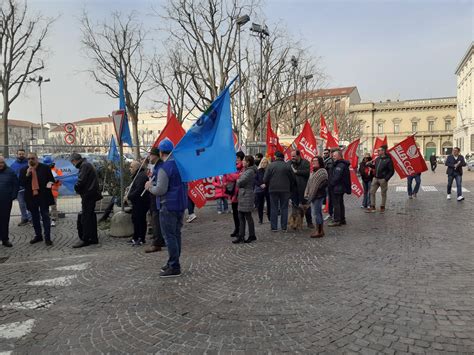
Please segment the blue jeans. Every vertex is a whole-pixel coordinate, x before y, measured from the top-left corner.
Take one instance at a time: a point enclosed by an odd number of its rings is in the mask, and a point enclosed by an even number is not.
[[[40,204],[35,200],[32,202],[33,206],[32,210],[30,210],[32,218],[33,225],[35,233],[35,237],[42,238],[43,236],[41,224],[41,220],[42,220],[44,232],[44,236],[47,241],[51,239],[50,233],[51,227],[51,223],[49,215],[49,206],[42,204]]]
[[[180,270],[180,262],[179,260],[181,252],[181,230],[183,223],[184,211],[179,212],[175,211],[168,211],[167,206],[162,206],[160,210],[160,221],[162,233],[166,243],[168,251],[169,257],[167,265],[174,270]]]
[[[220,212],[227,212],[228,210],[228,202],[227,198],[219,198],[216,200],[217,204],[217,211]]]
[[[417,194],[419,190],[421,183],[421,177],[420,175],[417,175],[413,176],[408,176],[407,179],[407,186],[408,196],[412,196],[413,194]],[[413,190],[412,185],[414,179],[415,181],[415,187]]]
[[[31,213],[28,211],[25,200],[24,193],[25,195],[25,190],[23,189],[19,191],[17,197],[21,214],[21,221],[23,222],[30,221],[32,217],[31,218]]]
[[[451,194],[451,192],[453,181],[454,180],[456,181],[457,193],[457,197],[462,196],[462,175],[449,175],[448,178],[447,194]]]
[[[323,225],[323,221],[322,205],[325,198],[323,197],[324,198],[315,199],[315,200],[311,202],[311,209],[312,217],[315,221],[317,225]]]
[[[286,230],[288,221],[288,206],[290,195],[290,193],[280,192],[270,192],[271,214],[270,223],[271,221],[271,230],[278,230],[278,213],[280,210],[281,218],[281,226],[282,230]]]
[[[372,181],[362,181],[364,191],[363,202],[362,204],[364,208],[370,207],[370,190]]]
[[[188,213],[189,215],[194,214],[195,205],[193,201],[188,196]]]

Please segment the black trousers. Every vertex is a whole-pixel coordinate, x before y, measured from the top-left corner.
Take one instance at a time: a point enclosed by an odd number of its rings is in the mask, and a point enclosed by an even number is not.
[[[239,237],[242,239],[246,238],[245,237],[246,223],[247,222],[249,229],[249,237],[254,237],[255,235],[255,230],[253,218],[251,212],[241,212],[239,211],[238,213],[240,225],[239,233]]]
[[[259,221],[263,223],[263,219],[265,202],[266,200],[267,212],[267,217],[270,222],[270,213],[271,209],[270,198],[268,191],[263,191],[265,192],[261,192],[255,193],[256,204],[258,213]]]
[[[10,202],[1,202],[0,205],[0,240],[3,241],[8,241],[9,239],[9,227],[10,217],[12,206],[12,201],[8,201]]]
[[[232,206],[233,219],[234,223],[234,234],[237,234],[238,236],[239,230],[239,224],[240,224],[239,220],[238,203],[236,202],[232,202],[231,206]]]
[[[328,187],[327,202],[328,200],[328,214],[331,216],[333,216],[334,212],[334,194],[331,187]]]
[[[345,222],[345,213],[344,198],[344,194],[333,194],[333,199],[334,215],[333,213],[334,222]]]
[[[140,240],[145,242],[147,227],[147,221],[146,217],[148,210],[148,206],[143,206],[139,204],[135,204],[132,209],[132,221],[134,230],[134,234],[133,239],[137,241]]]
[[[158,210],[152,210],[152,222],[153,236],[153,240],[152,245],[155,246],[163,247],[165,246],[165,242],[163,236],[161,228],[160,217],[160,211]]]
[[[78,221],[77,226],[78,230],[79,238],[85,242],[98,242],[97,221],[97,217],[95,213],[95,207],[96,203],[95,199],[82,199],[81,203],[82,207],[82,212],[78,216]]]

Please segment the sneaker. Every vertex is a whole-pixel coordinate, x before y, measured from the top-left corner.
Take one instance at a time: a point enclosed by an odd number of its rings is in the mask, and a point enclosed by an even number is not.
[[[326,221],[330,219],[331,218],[333,217],[329,215],[328,214],[325,218],[324,216],[324,221]]]
[[[447,200],[451,200],[451,194],[447,194]]]
[[[411,195],[408,196],[409,199],[413,199],[413,196]]]
[[[29,224],[29,222],[27,219],[26,221],[22,221],[17,225],[20,226],[24,226]]]
[[[372,207],[367,208],[365,212],[368,213],[375,213],[376,211],[375,207],[371,206]]]
[[[142,244],[143,243],[139,240],[133,240],[132,246],[141,246]]]
[[[159,276],[161,277],[159,278],[166,278],[177,277],[181,276],[181,271],[178,269],[173,269],[169,267],[167,269],[162,271]]]
[[[135,241],[133,240],[135,239],[130,239],[132,240],[127,241],[127,244],[133,245]]]
[[[276,229],[272,229],[271,232],[278,232],[278,230]]]
[[[166,264],[161,267],[161,271],[165,271],[170,267],[168,266],[170,265]]]
[[[55,220],[51,220],[51,227],[55,227],[56,225]]]
[[[31,241],[30,239],[30,244],[33,244],[43,241],[43,238],[41,237],[37,237],[35,236]]]
[[[361,209],[365,209],[366,207],[362,205],[360,207]]]
[[[328,227],[338,227],[342,225],[341,222],[337,222],[333,221],[329,223],[328,222]]]
[[[11,242],[7,240],[6,241],[2,241],[2,245],[5,247],[11,247],[13,246]]]
[[[50,239],[46,239],[48,240],[45,240],[45,244],[48,246],[52,246],[53,244],[53,243]]]
[[[198,217],[193,213],[194,214],[189,215],[186,221],[187,223],[191,223],[193,221]]]
[[[222,214],[222,211],[218,211],[217,214],[220,215]]]
[[[384,206],[380,206],[380,208],[379,212],[381,213],[385,213],[385,207]]]
[[[458,198],[457,196],[457,201],[461,201],[465,199],[464,198],[463,196],[459,196]]]

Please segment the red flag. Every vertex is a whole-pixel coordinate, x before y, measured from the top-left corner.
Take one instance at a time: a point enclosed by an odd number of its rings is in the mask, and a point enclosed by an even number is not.
[[[184,130],[174,114],[171,114],[163,130],[159,136],[154,143],[152,147],[158,147],[159,143],[166,137],[172,141],[175,146],[177,145],[186,132]]]
[[[381,146],[386,145],[387,145],[387,136],[385,136],[383,140],[377,137],[376,137],[373,149],[372,158],[373,161],[378,155],[378,150]]]
[[[338,144],[332,135],[330,131],[328,131],[327,134],[326,148],[339,148],[339,146]]]
[[[306,120],[305,124],[302,131],[292,144],[285,152],[285,159],[290,161],[291,157],[291,152],[298,149],[301,153],[301,157],[306,160],[311,161],[313,157],[317,155],[317,142],[308,120]]]
[[[188,195],[191,200],[195,203],[196,207],[201,208],[205,205],[207,201],[206,196],[206,191],[204,185],[201,180],[197,180],[189,183],[188,184]]]
[[[360,139],[358,139],[353,142],[349,144],[344,153],[344,159],[348,160],[351,164],[352,169],[357,169],[358,163],[357,149],[359,145],[360,141]]]
[[[273,159],[276,152],[278,151],[283,152],[284,150],[282,146],[280,145],[278,136],[277,135],[272,129],[271,124],[270,114],[268,111],[267,118],[267,132],[266,139],[267,151],[266,155],[271,158]]]
[[[321,113],[320,118],[320,137],[323,139],[328,139],[328,129],[325,120],[324,116]]]
[[[339,144],[339,132],[337,124],[337,121],[335,117],[334,120],[333,132],[333,137],[336,143]]]
[[[401,179],[405,178],[412,175],[426,171],[428,169],[425,161],[417,146],[413,134],[387,151],[392,158],[394,165],[394,167]]]
[[[353,194],[359,198],[359,197],[363,195],[363,188],[360,182],[354,169],[350,169],[351,179],[351,189]]]
[[[167,113],[167,122],[171,119],[172,115],[175,116],[172,113],[171,109],[170,98],[168,98]]]

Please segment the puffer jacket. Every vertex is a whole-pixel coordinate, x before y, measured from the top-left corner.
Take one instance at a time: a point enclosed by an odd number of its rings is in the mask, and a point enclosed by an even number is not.
[[[257,169],[255,166],[250,166],[244,170],[240,176],[237,181],[238,193],[238,212],[252,212],[254,208],[254,182]]]
[[[351,194],[350,166],[350,162],[346,160],[335,160],[332,174],[329,178],[329,184],[334,194]]]

